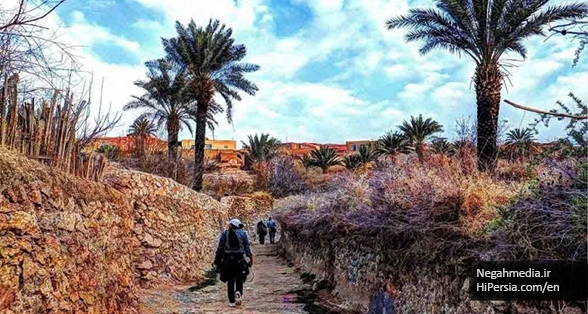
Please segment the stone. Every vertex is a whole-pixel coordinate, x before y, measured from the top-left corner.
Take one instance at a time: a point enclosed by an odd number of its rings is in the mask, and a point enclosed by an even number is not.
[[[149,270],[153,267],[153,263],[149,260],[147,260],[137,265],[137,267],[135,268],[142,270]]]
[[[162,245],[162,241],[159,239],[154,238],[153,236],[147,233],[144,234],[143,243],[150,247],[159,247]]]

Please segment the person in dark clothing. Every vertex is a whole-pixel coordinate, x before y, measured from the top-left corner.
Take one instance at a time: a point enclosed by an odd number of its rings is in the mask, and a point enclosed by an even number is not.
[[[269,228],[269,233],[270,243],[273,244],[275,243],[275,235],[277,231],[277,226],[275,222],[273,221],[271,217],[269,217],[267,224],[268,230]]]
[[[257,225],[257,230],[256,230],[259,241],[259,243],[263,245],[265,241],[265,238],[267,234],[267,228],[266,224],[262,221],[259,221]]]
[[[237,219],[233,219],[228,222],[229,228],[221,234],[215,256],[214,264],[216,268],[220,273],[220,278],[222,282],[227,282],[227,291],[230,307],[241,305],[243,294],[243,285],[249,272],[249,268],[253,263],[253,256],[250,248],[250,244],[246,233],[242,230],[243,224]],[[249,262],[245,261],[245,256],[249,258]]]

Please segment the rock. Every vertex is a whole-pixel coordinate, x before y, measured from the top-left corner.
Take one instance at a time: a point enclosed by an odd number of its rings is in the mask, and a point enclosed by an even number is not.
[[[137,266],[136,268],[142,270],[150,270],[153,266],[152,262],[150,260],[146,260]]]
[[[151,247],[159,247],[162,245],[162,241],[158,239],[155,239],[154,237],[147,233],[146,232],[143,239],[143,243]]]

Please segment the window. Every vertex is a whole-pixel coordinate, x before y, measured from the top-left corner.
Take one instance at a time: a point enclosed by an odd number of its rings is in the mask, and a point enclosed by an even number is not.
[[[352,151],[356,151],[357,150],[357,146],[356,145],[352,145]]]
[[[205,147],[207,149],[212,149],[212,144],[206,144]]]
[[[224,148],[227,149],[228,149],[228,145],[225,145]]]
[[[195,149],[195,145],[191,145],[190,149]]]

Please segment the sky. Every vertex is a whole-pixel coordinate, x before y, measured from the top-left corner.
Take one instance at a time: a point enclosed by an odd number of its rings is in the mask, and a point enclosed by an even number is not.
[[[419,43],[407,43],[403,40],[404,30],[386,30],[384,24],[387,19],[407,12],[408,8],[433,6],[433,0],[107,0],[67,0],[47,22],[59,26],[59,33],[63,41],[75,43],[78,60],[85,70],[93,72],[95,80],[104,78],[103,104],[111,104],[112,111],[120,111],[133,95],[141,95],[142,91],[133,85],[134,81],[145,78],[144,62],[164,56],[160,38],[175,36],[175,21],[186,23],[193,18],[198,25],[206,24],[210,18],[218,19],[233,29],[236,42],[245,44],[249,53],[245,61],[259,65],[261,70],[248,76],[260,88],[255,96],[244,96],[242,101],[235,104],[232,126],[224,117],[219,117],[220,124],[215,133],[216,139],[234,139],[239,142],[256,133],[268,133],[282,141],[340,143],[350,140],[375,139],[415,115],[421,114],[439,121],[445,128],[445,137],[453,138],[456,119],[475,117],[475,93],[471,80],[475,67],[471,60],[442,50],[436,50],[425,56],[418,55]],[[527,40],[528,58],[524,61],[516,61],[502,94],[504,99],[540,109],[554,109],[557,99],[569,103],[568,93],[573,92],[584,101],[588,101],[588,57],[584,56],[576,68],[571,65],[578,42],[567,37],[555,36],[546,41],[541,37]],[[510,128],[524,127],[537,116],[502,104],[499,119],[506,119]],[[123,135],[141,111],[125,111],[120,126],[108,134],[114,136]],[[539,140],[550,140],[563,134],[563,124],[554,124],[539,133]],[[193,138],[187,130],[183,130],[180,138]],[[100,90],[93,89],[93,99],[98,99]]]

